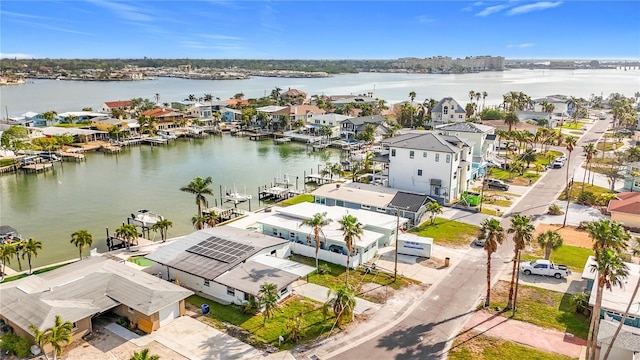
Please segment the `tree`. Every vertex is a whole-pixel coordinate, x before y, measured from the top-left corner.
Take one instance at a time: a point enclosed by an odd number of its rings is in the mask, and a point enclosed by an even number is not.
[[[637,279],[632,295],[629,300],[627,307],[620,321],[619,322],[615,332],[611,339],[603,358],[605,360],[607,360],[610,354],[612,347],[616,340],[629,314],[631,307],[634,303],[640,286],[640,278]],[[634,237],[634,245],[632,251],[633,256],[638,256],[640,253],[640,239]]]
[[[520,121],[515,111],[510,111],[505,115],[504,122],[506,126],[507,124],[508,128],[508,132],[512,132],[512,127],[518,123]]]
[[[508,233],[513,234],[514,248],[514,253],[512,273],[507,308],[510,309],[515,306],[515,300],[517,296],[517,287],[514,295],[514,279],[518,268],[519,270],[520,255],[521,251],[532,241],[535,228],[531,222],[530,218],[516,213],[511,219],[511,226],[507,231]]]
[[[353,245],[356,238],[360,239],[363,233],[363,225],[352,215],[346,215],[338,221],[341,226],[340,229],[343,233],[345,244],[347,249],[346,272],[345,282],[345,286],[348,286],[348,281],[350,258],[353,251]]]
[[[606,219],[602,219],[586,223],[584,227],[594,241],[593,249],[596,262],[592,267],[592,272],[598,271],[596,301],[592,313],[591,323],[587,341],[587,354],[586,359],[595,359],[598,328],[599,322],[603,288],[611,289],[611,285],[617,285],[623,274],[626,278],[626,267],[622,262],[620,255],[627,247],[627,243],[631,237],[629,233],[620,223]]]
[[[591,170],[591,163],[593,159],[596,155],[597,153],[597,149],[593,143],[590,143],[582,147],[586,158],[587,168],[590,174]],[[582,190],[580,191],[584,192],[585,183],[588,178],[584,176],[588,175],[586,170],[584,173],[582,185]]]
[[[529,168],[531,163],[536,161],[537,159],[537,154],[535,150],[531,148],[529,148],[524,151],[520,156],[520,160],[526,163],[526,168],[528,169]]]
[[[334,291],[330,289],[327,295],[329,299],[323,306],[323,314],[326,319],[326,317],[330,308],[332,310],[336,318],[336,324],[340,327],[346,317],[350,322],[353,317],[356,303],[355,294],[349,286],[346,286]]]
[[[566,188],[567,206],[564,217],[563,226],[566,226],[567,217],[569,208],[570,196],[570,188],[573,181],[569,182],[569,175],[571,155],[577,142],[577,139],[573,136],[566,136],[565,141],[566,149],[569,153],[567,157],[566,176]]]
[[[215,226],[219,223],[220,218],[218,214],[214,211],[212,210],[210,211],[204,211],[203,214],[204,222],[207,226],[211,228]]]
[[[487,253],[487,290],[484,307],[488,307],[490,303],[491,275],[491,255],[497,251],[497,247],[504,241],[505,234],[504,233],[504,229],[498,220],[493,218],[488,218],[481,224],[480,237],[485,239],[484,248]]]
[[[438,202],[434,201],[431,201],[427,206],[426,211],[431,214],[430,215],[431,225],[435,224],[436,216],[443,213],[443,211],[442,207]]]
[[[28,262],[29,270],[29,274],[33,273],[32,272],[32,265],[31,263],[32,257],[38,257],[38,250],[42,249],[43,245],[41,241],[31,238],[27,239],[29,240],[23,242],[22,247],[22,253],[21,255],[23,259],[26,257]]]
[[[536,241],[545,252],[545,259],[549,259],[552,251],[559,249],[563,244],[563,240],[562,236],[558,233],[552,230],[548,230],[545,232],[541,233],[537,236]]]
[[[55,111],[51,110],[51,111],[44,112],[42,115],[43,117],[46,121],[47,125],[51,125],[58,113]]]
[[[202,230],[207,222],[206,218],[204,216],[196,214],[192,217],[191,221],[194,226],[196,230]]]
[[[93,245],[93,235],[86,230],[79,230],[71,234],[71,243],[78,248],[79,252],[79,259],[82,260],[82,252],[84,247]]]
[[[159,360],[160,356],[152,354],[150,354],[150,351],[147,347],[139,352],[134,352],[134,356],[133,354],[130,358],[130,360]]]
[[[413,103],[416,97],[416,95],[415,91],[411,91],[409,94],[410,101],[410,105],[413,109]],[[413,128],[413,114],[414,112],[412,108],[411,114],[410,127]]]
[[[214,195],[213,190],[209,187],[213,182],[212,177],[203,178],[196,176],[188,185],[180,188],[180,191],[190,193],[195,195],[195,199],[198,210],[198,215],[202,217],[202,210],[203,206],[208,208],[208,202],[205,195]]]
[[[53,350],[54,360],[62,353],[62,343],[70,343],[72,339],[71,335],[73,332],[73,324],[68,321],[63,322],[60,316],[56,314],[54,322],[54,326],[45,330],[38,334],[34,332],[34,335],[39,335],[41,346],[42,348],[48,344],[52,346]],[[31,324],[29,329],[37,330],[36,325]]]
[[[320,234],[324,237],[326,243],[326,236],[323,231],[322,228],[327,225],[332,221],[326,218],[327,212],[323,213],[318,213],[314,214],[312,218],[305,219],[300,226],[309,226],[313,232],[314,236],[315,244],[315,250],[316,270],[319,270],[318,253],[321,245],[320,238]]]
[[[0,280],[4,280],[5,275],[6,271],[6,265],[11,263],[11,259],[15,254],[15,250],[13,246],[9,243],[3,243],[5,244],[0,244],[0,259],[2,262],[2,272],[0,275]]]
[[[130,250],[131,243],[138,238],[138,232],[136,226],[133,224],[124,224],[117,228],[115,232],[117,237],[125,241],[128,250]]]
[[[263,308],[263,325],[266,324],[266,320],[272,317],[275,310],[279,308],[279,304],[278,303],[280,296],[278,289],[276,285],[272,283],[265,283],[260,286],[258,294],[258,298],[260,303]]]
[[[160,232],[162,242],[166,242],[167,229],[173,226],[173,224],[170,220],[166,219],[162,219],[153,224],[150,229],[154,231],[155,232]]]

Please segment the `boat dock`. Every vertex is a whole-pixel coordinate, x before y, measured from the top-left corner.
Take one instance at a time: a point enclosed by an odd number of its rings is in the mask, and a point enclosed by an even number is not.
[[[203,209],[203,213],[206,212],[210,213],[212,212],[216,214],[218,218],[218,224],[235,219],[246,216],[246,213],[242,209],[232,208],[225,209],[215,207]]]
[[[150,137],[142,139],[142,142],[153,146],[160,145],[167,145],[169,141],[169,140],[164,138],[160,136],[155,136],[157,137]]]
[[[53,169],[53,163],[51,162],[45,162],[43,163],[36,163],[25,165],[21,167],[25,172],[30,173],[36,173],[40,171],[44,171],[48,170]]]
[[[291,138],[287,137],[284,137],[280,138],[274,139],[274,143],[277,145],[283,144],[291,142]]]
[[[61,156],[63,160],[69,161],[73,160],[74,161],[81,161],[85,160],[85,155],[81,153],[71,152],[61,152],[60,155]]]
[[[139,237],[130,241],[113,236],[109,236],[106,241],[107,241],[107,246],[109,251],[125,248],[127,247],[127,243],[129,243],[129,246],[141,246],[148,245],[154,242],[143,237]]]
[[[290,189],[276,186],[267,189],[261,190],[259,194],[259,200],[262,201],[266,200],[271,201],[277,201],[287,199],[293,196]]]

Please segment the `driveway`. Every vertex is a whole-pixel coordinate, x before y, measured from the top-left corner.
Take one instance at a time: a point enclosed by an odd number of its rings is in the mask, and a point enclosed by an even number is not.
[[[524,285],[533,286],[562,293],[566,293],[573,294],[581,292],[586,288],[587,281],[581,279],[582,272],[572,272],[570,275],[562,279],[557,279],[553,277],[534,275],[527,275],[521,272],[519,278],[519,284]],[[499,279],[510,283],[511,279],[512,269],[513,268],[509,267],[508,271],[504,271]]]

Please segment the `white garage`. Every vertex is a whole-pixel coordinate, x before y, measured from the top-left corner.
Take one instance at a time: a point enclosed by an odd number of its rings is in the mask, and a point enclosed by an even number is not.
[[[164,308],[159,311],[159,321],[160,327],[164,326],[169,323],[176,318],[180,316],[180,312],[179,303],[175,303],[171,305]]]

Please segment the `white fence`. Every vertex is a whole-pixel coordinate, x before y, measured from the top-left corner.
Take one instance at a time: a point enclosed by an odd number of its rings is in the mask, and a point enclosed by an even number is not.
[[[327,250],[319,249],[318,254],[318,258],[321,260],[332,263],[341,265],[346,267],[347,256],[339,253],[332,252]],[[298,254],[309,257],[315,259],[315,246],[308,246],[304,244],[294,243],[292,242],[290,245],[292,253]],[[349,264],[350,268],[355,268],[360,265],[359,255],[356,255],[350,257],[350,262]]]

